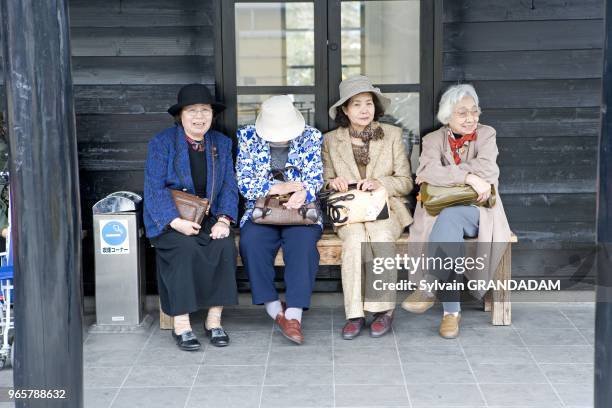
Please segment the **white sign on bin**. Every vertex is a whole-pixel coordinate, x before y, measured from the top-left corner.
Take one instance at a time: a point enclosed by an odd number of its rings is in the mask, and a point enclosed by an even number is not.
[[[100,240],[101,247],[100,250],[101,254],[107,254],[111,255],[120,254],[129,254],[128,224],[128,220],[99,220]]]

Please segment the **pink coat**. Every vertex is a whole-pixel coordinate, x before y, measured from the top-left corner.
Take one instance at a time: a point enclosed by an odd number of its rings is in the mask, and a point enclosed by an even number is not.
[[[425,136],[422,142],[422,150],[417,171],[417,178],[432,185],[445,186],[464,184],[466,176],[470,173],[477,175],[495,186],[497,192],[496,203],[492,208],[479,207],[480,215],[478,240],[480,248],[484,244],[510,242],[511,232],[499,192],[498,184],[499,168],[496,163],[498,152],[496,141],[496,131],[492,127],[479,124],[477,128],[477,139],[469,144],[462,157],[462,161],[458,166],[454,162],[447,138],[448,127],[443,127]],[[414,221],[410,227],[411,252],[421,253],[423,249],[422,244],[428,241],[429,235],[437,217],[429,215],[419,201],[414,214]],[[489,245],[491,254],[489,267],[491,271],[495,271],[506,247],[500,243],[493,246]]]

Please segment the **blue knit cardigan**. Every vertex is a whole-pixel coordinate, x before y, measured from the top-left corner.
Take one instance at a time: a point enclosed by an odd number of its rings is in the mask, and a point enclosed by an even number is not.
[[[147,237],[152,238],[161,234],[173,219],[179,216],[169,189],[181,190],[195,195],[195,190],[192,178],[187,144],[184,131],[181,126],[176,125],[157,134],[149,143],[145,168],[144,187],[144,221]],[[207,173],[206,196],[211,202],[211,212],[213,216],[224,214],[236,221],[238,216],[238,188],[236,182],[232,157],[232,143],[230,139],[218,131],[210,130],[205,135],[205,148],[207,164]]]

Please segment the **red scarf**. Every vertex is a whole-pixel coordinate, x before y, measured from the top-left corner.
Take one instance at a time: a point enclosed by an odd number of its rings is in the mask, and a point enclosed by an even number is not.
[[[205,150],[204,139],[197,141],[185,135],[185,139],[192,150],[196,151],[197,152],[202,152]]]
[[[460,138],[456,139],[455,138],[452,131],[449,128],[447,136],[450,148],[453,155],[454,160],[456,164],[461,164],[461,158],[458,150],[464,146],[467,142],[476,140],[477,136],[476,133],[476,129],[473,133],[461,136]]]

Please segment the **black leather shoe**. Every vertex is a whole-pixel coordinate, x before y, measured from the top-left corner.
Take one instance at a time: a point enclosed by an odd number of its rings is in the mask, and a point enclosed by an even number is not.
[[[217,327],[219,328],[214,328],[210,330],[206,329],[206,333],[210,338],[210,343],[214,346],[219,347],[223,347],[229,345],[229,336],[222,327]]]
[[[172,336],[176,341],[179,348],[186,351],[195,351],[201,349],[201,344],[193,333],[192,331],[188,331],[178,336],[172,329]]]

